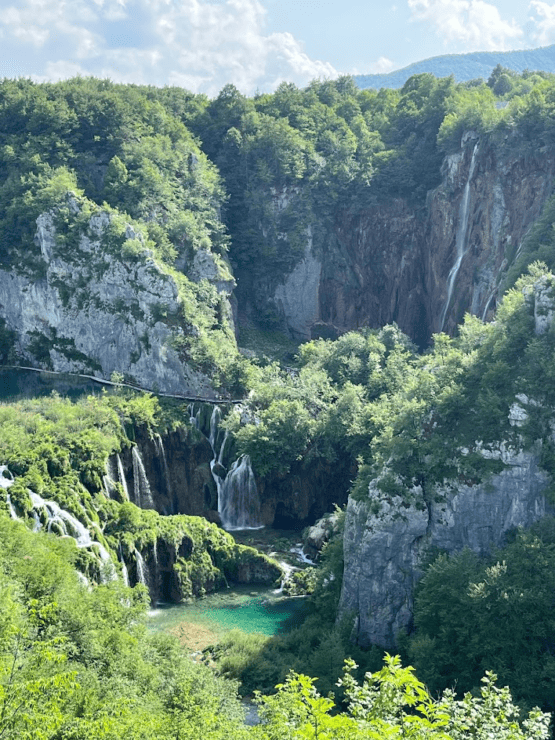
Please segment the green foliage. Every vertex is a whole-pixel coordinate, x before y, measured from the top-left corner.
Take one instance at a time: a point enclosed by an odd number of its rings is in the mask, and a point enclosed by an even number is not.
[[[0,237],[5,245],[0,263],[38,279],[44,275],[45,263],[34,240],[37,216],[50,212],[56,231],[55,249],[70,263],[87,265],[100,276],[107,266],[103,254],[108,254],[125,265],[152,262],[159,275],[177,275],[170,269],[177,261],[181,269],[190,267],[198,249],[212,253],[222,280],[232,279],[223,256],[229,242],[219,214],[225,195],[218,174],[184,124],[157,99],[154,89],[120,86],[89,79],[76,79],[53,85],[35,85],[29,81],[3,81],[0,85],[0,160],[4,174],[0,192]],[[178,341],[186,335],[185,359],[215,376],[216,383],[223,384],[226,371],[233,373],[236,347],[230,320],[215,289],[193,282],[178,272],[183,315],[168,318]],[[80,310],[91,301],[87,278],[77,271],[83,282],[57,279],[57,286],[66,305],[71,301]],[[74,348],[65,347],[48,337],[37,339],[35,357],[48,366],[50,350],[54,348],[73,360],[84,361]],[[89,230],[91,216],[109,213],[109,223],[102,236],[102,254],[81,251],[82,240],[100,238],[96,230]],[[115,307],[144,321],[145,316],[135,302]],[[183,113],[189,109],[177,92],[171,97],[172,107]]]
[[[547,518],[527,531],[517,532],[509,544],[490,558],[484,560],[467,551],[448,557],[442,554],[430,564],[417,590],[415,600],[415,635],[410,638],[409,653],[421,677],[433,692],[455,685],[458,692],[476,691],[484,670],[493,670],[503,683],[508,683],[517,701],[528,708],[539,703],[544,710],[554,711],[555,675],[553,668],[553,600],[555,553],[554,522]]]
[[[401,738],[448,740],[460,740],[471,737],[483,740],[493,737],[514,740],[539,740],[548,736],[548,717],[534,709],[520,727],[517,720],[520,711],[513,703],[509,690],[495,687],[495,676],[489,674],[484,678],[480,696],[476,697],[467,694],[461,702],[449,693],[435,701],[424,686],[416,677],[411,667],[403,668],[398,657],[386,656],[384,667],[373,674],[367,674],[362,685],[352,678],[351,672],[356,666],[353,661],[347,662],[345,675],[341,682],[349,701],[349,713],[331,713],[335,705],[331,697],[325,698],[317,691],[312,680],[306,675],[291,673],[273,697],[258,697],[264,722],[256,730],[255,736],[261,740],[328,740]]]
[[[0,517],[0,587],[2,608],[0,612],[0,734],[6,738],[94,740],[118,740],[122,737],[144,740],[169,740],[178,737],[220,739],[245,737],[247,731],[242,725],[242,712],[235,698],[235,686],[214,677],[205,667],[192,663],[172,640],[164,637],[148,638],[144,628],[145,593],[142,587],[130,590],[117,583],[87,589],[81,584],[72,565],[74,549],[64,540],[28,531],[20,524]]]

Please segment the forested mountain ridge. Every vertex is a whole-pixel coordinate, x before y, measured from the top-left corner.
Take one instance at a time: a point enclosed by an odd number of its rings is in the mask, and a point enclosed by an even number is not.
[[[160,347],[143,339],[158,332],[180,380],[158,379],[158,388],[208,389],[208,375],[221,387],[225,376],[241,386],[241,362],[233,350],[235,295],[242,322],[283,331],[299,339],[340,333],[364,325],[378,328],[393,320],[422,347],[439,328],[452,331],[467,309],[480,316],[495,308],[505,274],[552,191],[553,161],[550,110],[554,84],[548,74],[516,74],[498,67],[485,84],[460,85],[428,75],[413,76],[400,91],[358,91],[351,79],[313,83],[304,91],[284,83],[274,94],[246,98],[229,85],[213,101],[178,90],[118,86],[96,80],[76,80],[49,86],[5,80],[2,87],[2,162],[7,176],[1,188],[3,269],[17,279],[16,293],[25,288],[38,307],[28,315],[7,292],[1,301],[8,330],[17,331],[17,352],[46,366],[100,372],[106,377],[115,369],[152,386],[147,367],[158,362]],[[168,296],[157,300],[146,282],[139,306],[128,287],[147,273],[166,283]],[[114,346],[112,355],[100,350],[83,320],[85,303],[107,329],[104,344]],[[73,275],[72,300],[57,284],[56,270]],[[74,267],[86,264],[91,254],[99,257],[94,278]],[[32,317],[39,312],[49,317],[44,329]],[[103,219],[103,234],[93,232]],[[91,248],[91,237],[103,243]]]
[[[457,82],[465,82],[479,78],[488,79],[497,64],[520,74],[526,70],[538,70],[551,73],[555,72],[555,46],[550,46],[529,49],[503,52],[475,52],[443,55],[416,62],[401,69],[382,74],[354,75],[355,82],[361,89],[400,88],[412,75],[430,73],[439,78],[453,75]]]

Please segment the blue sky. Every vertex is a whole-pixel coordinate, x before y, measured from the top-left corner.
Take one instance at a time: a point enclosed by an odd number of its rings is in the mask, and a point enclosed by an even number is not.
[[[555,43],[555,4],[539,0],[399,0],[380,2],[369,0],[174,0],[19,0],[14,4],[0,0],[0,77],[29,76],[37,80],[55,80],[77,75],[96,75],[118,81],[181,86],[213,96],[229,81],[246,93],[273,90],[284,79],[303,86],[316,77],[332,77],[346,73],[386,72],[431,56],[469,51],[523,49]]]

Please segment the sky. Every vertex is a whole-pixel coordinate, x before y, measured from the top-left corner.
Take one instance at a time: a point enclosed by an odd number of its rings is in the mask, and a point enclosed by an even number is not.
[[[214,97],[225,84],[231,83],[244,93],[271,92],[284,80],[302,87],[315,78],[334,78],[342,74],[365,74],[391,71],[428,57],[450,53],[533,48],[555,43],[555,4],[541,0],[291,0],[16,0],[0,0],[0,77],[28,77],[40,81],[92,75],[120,82],[179,86]]]

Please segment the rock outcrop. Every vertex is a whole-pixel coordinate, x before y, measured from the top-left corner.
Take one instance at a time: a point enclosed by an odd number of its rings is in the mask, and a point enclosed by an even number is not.
[[[503,545],[509,529],[528,526],[554,511],[544,496],[549,477],[538,467],[538,456],[532,452],[510,451],[502,448],[500,453],[507,468],[481,485],[454,484],[452,488],[440,491],[442,501],[425,504],[422,497],[420,507],[379,491],[375,481],[371,483],[368,500],[349,500],[346,516],[344,539],[345,567],[339,613],[355,617],[353,636],[360,645],[376,644],[388,648],[394,647],[397,633],[411,625],[414,586],[421,576],[423,559],[434,547],[450,552],[468,547],[481,555]]]
[[[179,285],[171,271],[164,266],[145,245],[143,235],[127,224],[123,249],[111,249],[108,243],[113,216],[101,210],[92,215],[73,246],[69,247],[56,232],[56,211],[42,214],[37,220],[35,243],[42,257],[41,274],[31,274],[14,266],[10,271],[0,269],[0,316],[17,336],[15,349],[19,356],[34,365],[65,372],[84,372],[108,379],[114,371],[124,374],[143,387],[173,393],[215,396],[210,378],[186,361],[179,349],[188,335],[195,335],[195,326],[184,318]],[[220,319],[232,326],[232,313],[229,297],[234,286],[233,277],[207,252],[194,256],[191,281],[208,280],[220,292],[226,315]],[[67,201],[73,219],[79,217],[80,204],[72,194],[68,194]]]

